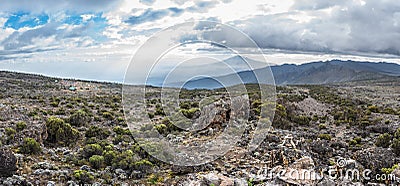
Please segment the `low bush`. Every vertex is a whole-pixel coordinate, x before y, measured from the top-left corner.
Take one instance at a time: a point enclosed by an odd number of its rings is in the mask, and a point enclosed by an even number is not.
[[[82,155],[86,158],[92,157],[94,155],[102,155],[103,153],[103,147],[102,149],[101,145],[97,144],[87,144],[89,145],[85,145],[83,149]]]
[[[201,111],[197,108],[191,108],[189,109],[180,109],[180,110],[184,116],[190,119],[194,119],[192,118],[194,117],[196,112]]]
[[[103,118],[105,118],[111,120],[114,118],[113,114],[109,112],[103,112],[102,114]]]
[[[108,138],[109,134],[110,136],[110,131],[106,129],[98,127],[99,126],[92,126],[86,131],[85,136],[86,137],[88,138],[95,137],[99,139],[104,139]]]
[[[18,131],[21,131],[25,129],[27,125],[26,124],[24,121],[20,121],[16,123],[16,127]]]
[[[105,164],[109,166],[113,164],[112,163],[116,157],[117,155],[117,153],[116,152],[111,150],[112,151],[107,151],[103,153]]]
[[[354,146],[361,144],[361,140],[363,140],[359,137],[357,137],[349,141],[349,145]]]
[[[318,138],[326,140],[328,140],[328,141],[332,139],[331,135],[329,134],[320,134],[319,133]]]
[[[394,153],[399,156],[400,154],[400,139],[398,138],[397,138],[393,140],[391,147],[392,148]]]
[[[79,131],[78,131],[69,124],[67,123],[62,119],[55,117],[51,117],[47,120],[46,124],[48,137],[47,137],[46,141],[50,143],[57,143],[60,145],[66,145],[71,144],[76,141],[79,137],[80,136]]]
[[[97,169],[104,167],[105,159],[103,156],[99,155],[94,155],[90,157],[89,160],[90,165],[94,168]]]
[[[91,182],[94,180],[94,176],[87,172],[88,171],[82,170],[75,170],[73,174],[73,176],[77,182],[78,181],[81,184],[93,183]]]
[[[386,148],[388,148],[390,145],[391,138],[392,138],[390,134],[386,133],[382,134],[377,138],[375,145],[376,143],[376,146]]]
[[[118,135],[131,135],[131,133],[129,129],[125,129],[119,126],[117,126],[113,128],[113,131]]]
[[[87,124],[90,120],[90,116],[83,110],[79,110],[75,112],[69,117],[69,123],[71,123],[71,125],[76,126],[83,126]]]
[[[32,138],[26,138],[23,140],[23,144],[20,146],[19,150],[21,153],[28,154],[36,154],[42,151],[41,150],[40,144],[34,139]]]

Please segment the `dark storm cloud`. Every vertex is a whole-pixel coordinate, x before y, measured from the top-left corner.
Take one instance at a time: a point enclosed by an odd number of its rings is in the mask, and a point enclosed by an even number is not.
[[[54,24],[47,24],[45,26],[23,32],[14,31],[16,32],[14,32],[0,43],[3,45],[5,50],[13,50],[18,49],[22,47],[34,44],[33,41],[34,38],[46,38],[56,34],[57,30]]]
[[[133,25],[142,24],[142,23],[151,22],[161,19],[168,16],[177,16],[184,12],[184,10],[179,8],[174,7],[170,7],[172,8],[158,10],[154,10],[151,8],[150,8],[146,10],[141,14],[137,16],[132,16],[128,18],[125,22]]]
[[[87,12],[96,11],[96,12],[109,10],[119,5],[123,0],[83,0],[85,1],[79,0],[62,0],[58,1],[50,0],[37,0],[33,2],[32,0],[20,0],[17,2],[14,0],[2,0],[1,2],[0,11],[14,12],[16,11],[39,12],[53,12],[69,10],[70,11],[83,12]]]
[[[149,5],[155,4],[153,3],[157,0],[139,0],[139,2],[143,4],[147,5],[151,6]]]
[[[218,1],[198,1],[194,3],[196,4],[186,9],[189,11],[192,12],[199,12],[204,13],[209,12],[207,11],[211,8],[213,8],[220,2]]]
[[[174,16],[178,16],[185,12],[185,11],[190,12],[196,12],[203,13],[208,12],[209,9],[214,7],[220,2],[218,1],[197,1],[196,0],[195,5],[188,7],[184,9],[175,7],[171,7],[166,9],[163,9],[155,10],[151,8],[147,9],[141,14],[137,16],[131,16],[124,22],[134,25],[143,24],[141,23],[151,22],[162,19],[162,18],[167,17]]]
[[[262,48],[269,48],[312,52],[335,53],[364,53],[400,55],[400,4],[394,0],[377,1],[373,0],[364,0],[365,4],[357,1],[330,1],[302,0],[295,3],[290,12],[270,15],[259,15],[243,20],[234,21],[229,24],[236,25],[241,30],[247,34]],[[213,31],[205,30],[202,36],[205,39],[211,39],[217,41],[223,41],[234,45],[238,47],[247,47],[226,30]],[[213,22],[208,25],[203,25],[200,27],[213,27]],[[303,20],[298,20],[299,16],[307,18]]]
[[[3,48],[0,52],[1,60],[27,58],[31,57],[29,54],[44,52],[54,50],[60,50],[65,49],[67,44],[71,42],[76,46],[80,46],[85,47],[91,44],[85,43],[86,39],[91,37],[86,34],[93,31],[92,29],[96,29],[93,22],[89,21],[87,24],[77,25],[70,27],[64,28],[60,28],[61,23],[55,22],[49,23],[41,27],[36,28],[24,31],[15,31],[3,40],[0,44]],[[46,43],[40,41],[48,39],[52,37],[51,42]],[[72,42],[71,39],[78,38],[78,40],[74,39]]]
[[[293,6],[292,7],[293,10],[316,10],[328,8],[335,6],[346,4],[348,2],[352,2],[348,0],[330,0],[326,1],[316,0],[296,0]]]

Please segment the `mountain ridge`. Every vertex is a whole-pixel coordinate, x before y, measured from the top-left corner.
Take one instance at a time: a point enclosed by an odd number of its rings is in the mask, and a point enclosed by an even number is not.
[[[292,64],[275,65],[269,67],[256,69],[252,71],[243,71],[233,74],[223,76],[215,77],[217,79],[227,80],[228,79],[233,79],[232,77],[237,75],[241,78],[243,83],[257,83],[258,81],[254,74],[259,74],[263,71],[271,69],[276,85],[286,85],[309,84],[324,84],[346,82],[353,81],[377,79],[392,77],[400,77],[400,65],[394,63],[380,62],[377,63],[373,62],[365,62],[336,60],[324,61],[305,63],[300,65]],[[211,78],[204,78],[186,82],[183,88],[191,89],[200,88],[210,89],[219,88],[221,85]],[[239,84],[236,82],[230,82],[229,85]]]

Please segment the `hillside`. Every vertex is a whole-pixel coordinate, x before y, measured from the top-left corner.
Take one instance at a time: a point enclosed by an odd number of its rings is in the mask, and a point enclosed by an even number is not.
[[[148,87],[146,98],[146,112],[153,122],[145,125],[138,130],[128,130],[129,123],[125,120],[121,89],[121,85],[117,84],[60,79],[34,75],[5,72],[0,72],[1,85],[0,100],[0,185],[70,185],[85,184],[118,185],[122,184],[137,185],[253,185],[314,185],[318,184],[356,185],[372,183],[399,183],[393,180],[382,181],[374,179],[368,180],[364,178],[352,180],[328,178],[325,170],[345,168],[336,162],[345,161],[346,168],[354,168],[358,170],[371,169],[371,175],[393,172],[395,176],[400,177],[400,169],[393,165],[400,163],[400,99],[400,81],[393,79],[350,82],[343,84],[323,85],[277,86],[277,99],[275,116],[271,127],[262,143],[253,151],[248,151],[247,146],[255,135],[255,124],[260,116],[262,105],[271,103],[260,100],[257,85],[247,85],[250,101],[250,114],[248,120],[243,122],[244,131],[236,145],[220,158],[205,164],[188,167],[172,165],[159,161],[143,150],[150,146],[153,150],[160,150],[165,147],[156,144],[138,143],[132,133],[149,134],[155,131],[160,132],[171,144],[186,146],[192,144],[200,144],[221,134],[228,125],[229,118],[233,117],[228,93],[223,90],[181,90],[178,111],[192,121],[202,117],[204,109],[211,107],[217,109],[217,114],[209,125],[197,131],[185,132],[174,125],[183,122],[179,119],[169,117],[161,105],[159,88]],[[323,173],[324,179],[287,179],[273,171],[310,170]],[[208,98],[213,98],[215,102],[210,102]],[[139,91],[140,87],[131,87]],[[266,174],[271,170],[273,175]],[[70,89],[71,85],[77,89]]]
[[[231,86],[232,85],[238,84],[238,82],[233,81],[237,75],[241,78],[244,83],[256,83],[258,82],[254,74],[257,73],[261,74],[269,72],[272,72],[274,79],[276,85],[314,84],[324,84],[344,82],[366,80],[370,80],[400,77],[400,65],[389,63],[356,62],[352,61],[346,61],[332,60],[334,61],[306,63],[299,65],[291,65],[287,64],[269,67],[271,70],[262,68],[256,69],[253,71],[242,71],[235,74],[213,77],[216,79],[226,82]],[[222,87],[212,78],[204,78],[190,81],[185,84],[185,88],[195,89],[196,88],[208,88],[212,89]],[[268,82],[271,80],[265,80]]]

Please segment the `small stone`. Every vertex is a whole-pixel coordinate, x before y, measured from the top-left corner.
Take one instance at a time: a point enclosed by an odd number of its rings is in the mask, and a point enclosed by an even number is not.
[[[90,171],[91,169],[88,165],[85,165],[81,166],[80,170]]]
[[[68,181],[67,184],[69,186],[77,186],[79,184],[77,184],[73,181]]]
[[[125,174],[125,171],[122,169],[116,169],[115,172],[117,174]]]
[[[134,179],[138,179],[142,178],[145,174],[144,175],[141,171],[137,171],[136,170],[132,171],[132,172],[130,177]]]
[[[246,180],[242,178],[243,179],[235,179],[234,182],[234,186],[248,186],[248,184]]]
[[[53,181],[48,181],[47,186],[56,186],[56,183]]]
[[[210,173],[208,174],[203,176],[204,180],[202,181],[204,181],[206,185],[219,185],[221,182],[219,178],[216,174]]]
[[[13,175],[17,169],[16,165],[17,161],[16,157],[15,156],[10,150],[3,148],[1,149],[0,150],[0,177],[8,177]]]

